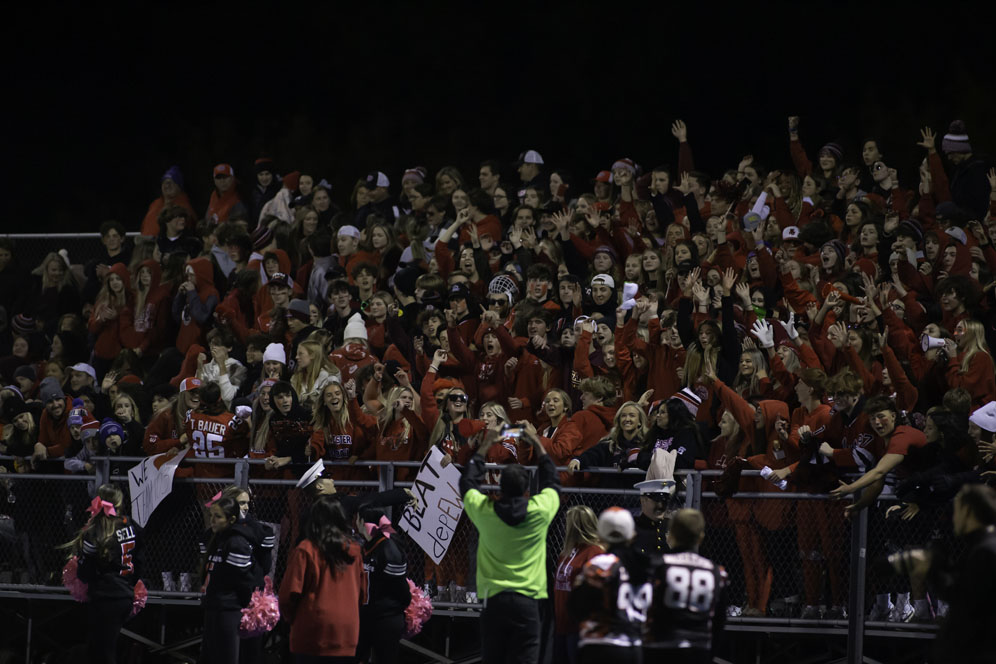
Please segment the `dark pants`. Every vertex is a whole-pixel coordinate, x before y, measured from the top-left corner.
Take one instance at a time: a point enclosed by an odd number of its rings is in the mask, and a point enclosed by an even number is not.
[[[393,664],[398,661],[401,640],[405,632],[406,624],[404,614],[399,614],[373,618],[364,617],[361,611],[360,635],[356,653],[358,661],[363,662],[369,661],[371,652],[374,656],[373,660],[378,664]]]
[[[540,640],[539,631],[540,625],[538,604],[537,600],[512,591],[507,591],[487,598],[481,617],[482,645],[482,661],[486,664],[534,664],[538,661]]]
[[[353,664],[357,661],[355,657],[320,656],[319,656],[295,654],[294,661],[297,664]]]
[[[122,598],[112,600],[94,601],[87,606],[88,636],[87,651],[91,664],[116,664],[117,644],[121,629],[125,621],[129,618],[132,608],[132,598]]]
[[[204,627],[200,657],[198,661],[202,664],[238,664],[240,647],[239,628],[241,617],[241,609],[221,610],[206,609],[204,615]]]
[[[241,639],[239,653],[239,664],[256,664],[261,661],[263,642],[266,636],[266,634],[254,637]]]

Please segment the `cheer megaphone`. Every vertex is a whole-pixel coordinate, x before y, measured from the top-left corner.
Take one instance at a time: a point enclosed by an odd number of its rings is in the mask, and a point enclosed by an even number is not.
[[[939,348],[945,345],[944,339],[934,337],[924,334],[921,338],[921,346],[923,351],[925,352],[933,348]]]

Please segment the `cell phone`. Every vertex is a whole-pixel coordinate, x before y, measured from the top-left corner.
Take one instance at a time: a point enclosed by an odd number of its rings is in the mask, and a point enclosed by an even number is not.
[[[501,431],[501,436],[509,438],[520,438],[524,431],[524,428],[520,426],[504,426]]]

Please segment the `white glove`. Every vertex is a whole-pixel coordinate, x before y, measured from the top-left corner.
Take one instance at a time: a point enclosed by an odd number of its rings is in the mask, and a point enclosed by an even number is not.
[[[774,345],[774,331],[771,325],[761,319],[757,319],[752,326],[751,332],[759,341],[764,348],[772,348]]]
[[[236,419],[244,421],[249,419],[252,413],[251,407],[243,405],[239,405],[241,406],[236,406],[234,415]]]
[[[795,326],[795,315],[792,311],[788,322],[779,321],[780,324],[786,332],[790,340],[795,340],[800,336]]]
[[[636,305],[635,298],[639,288],[638,284],[625,281],[623,289],[623,301],[620,308],[624,310],[630,310]]]

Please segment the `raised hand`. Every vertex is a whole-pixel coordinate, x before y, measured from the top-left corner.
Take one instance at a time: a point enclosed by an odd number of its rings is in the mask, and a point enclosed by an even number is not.
[[[930,127],[926,127],[920,130],[921,136],[921,140],[916,144],[919,146],[927,149],[928,153],[932,154],[936,152],[936,135]]]
[[[674,188],[684,195],[687,195],[691,190],[691,178],[688,172],[682,172],[679,184],[674,186]]]
[[[799,333],[795,325],[795,312],[790,312],[789,320],[786,322],[779,320],[779,323],[785,331],[790,340],[795,340],[799,337]]]
[[[800,116],[788,116],[788,130],[790,134],[794,134],[798,132],[799,127],[800,123]]]
[[[687,127],[683,120],[677,119],[671,124],[671,134],[680,142],[687,142]]]
[[[744,282],[737,283],[735,288],[737,295],[741,300],[745,307],[751,307],[750,288],[748,284]]]
[[[707,305],[709,301],[709,292],[699,281],[695,281],[692,287],[692,293],[694,301],[701,306]]]
[[[448,358],[448,351],[441,348],[436,350],[433,356],[432,364],[438,368],[445,364]]]
[[[996,168],[991,168],[987,174],[987,179],[990,187],[992,191],[996,191]]]
[[[772,326],[764,320],[760,319],[756,319],[751,329],[751,333],[758,339],[764,348],[773,348],[774,344],[774,331]]]
[[[731,291],[736,283],[737,279],[737,275],[733,268],[727,268],[723,273],[721,279],[721,283],[724,295],[730,295]]]

